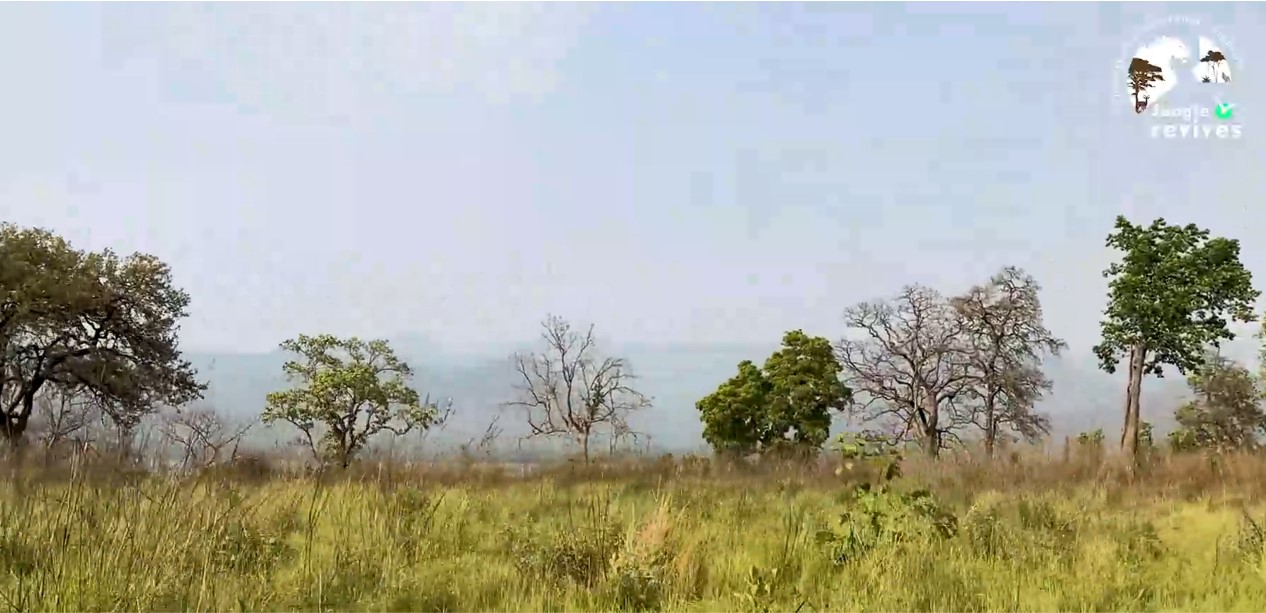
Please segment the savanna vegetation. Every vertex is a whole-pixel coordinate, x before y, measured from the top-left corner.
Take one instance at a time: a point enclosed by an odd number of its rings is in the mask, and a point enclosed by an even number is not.
[[[518,383],[506,391],[503,418],[524,421],[528,436],[554,438],[572,445],[576,457],[527,469],[480,452],[497,433],[450,459],[415,461],[375,457],[372,443],[436,428],[455,410],[414,388],[412,368],[385,341],[312,334],[285,341],[287,387],[261,398],[259,420],[289,429],[302,455],[284,459],[248,449],[243,439],[254,424],[196,404],[207,388],[178,350],[178,328],[190,302],[165,264],[152,256],[82,251],[47,230],[0,225],[0,430],[5,440],[4,482],[0,484],[0,610],[744,610],[1262,610],[1266,605],[1266,457],[1258,447],[1266,426],[1261,375],[1218,354],[1236,322],[1253,322],[1257,292],[1239,257],[1239,244],[1190,225],[1136,225],[1121,217],[1106,242],[1121,255],[1104,273],[1111,281],[1096,358],[1107,373],[1122,365],[1121,438],[1095,431],[1052,442],[1052,420],[1037,405],[1053,388],[1042,363],[1069,348],[1043,321],[1037,280],[1014,266],[955,296],[920,286],[845,308],[838,340],[792,330],[764,362],[747,361],[695,406],[713,455],[678,457],[618,453],[639,437],[629,417],[653,405],[626,359],[604,353],[593,329],[547,316],[537,349],[512,356]],[[1186,375],[1192,398],[1174,410],[1175,429],[1155,436],[1139,394],[1144,376]]]

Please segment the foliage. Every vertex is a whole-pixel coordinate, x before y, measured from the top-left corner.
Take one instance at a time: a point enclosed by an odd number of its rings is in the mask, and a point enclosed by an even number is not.
[[[662,502],[653,515],[624,539],[619,550],[611,559],[611,567],[613,600],[617,602],[622,610],[637,611],[658,610],[662,608],[662,601],[672,579],[672,566],[677,548],[676,536],[673,532],[673,523],[668,505]]]
[[[840,564],[863,558],[877,548],[894,546],[913,541],[946,539],[955,536],[958,528],[956,516],[934,498],[928,490],[917,490],[909,492],[896,492],[886,483],[875,486],[868,482],[856,485],[848,510],[841,514],[839,520],[839,531],[823,530],[816,534],[817,543],[828,546],[833,562]]]
[[[841,368],[835,358],[829,341],[821,337],[810,337],[798,329],[784,334],[782,348],[772,354],[761,369],[749,361],[740,362],[738,375],[723,384],[713,393],[698,401],[696,407],[704,424],[703,438],[718,452],[742,454],[771,452],[787,444],[803,449],[818,449],[827,441],[832,418],[831,411],[843,411],[851,397],[851,391],[838,379]]]
[[[1175,410],[1175,417],[1178,427],[1170,435],[1170,447],[1177,451],[1201,449],[1223,451],[1237,449],[1251,449],[1257,447],[1259,435],[1266,433],[1266,414],[1261,405],[1262,391],[1258,382],[1247,369],[1228,359],[1211,354],[1204,365],[1188,377],[1188,382],[1196,398]]]
[[[374,436],[384,432],[403,435],[414,429],[428,429],[440,419],[438,408],[429,402],[421,402],[418,394],[407,382],[414,372],[406,363],[399,359],[385,340],[364,341],[358,338],[340,339],[331,335],[301,336],[281,343],[281,349],[297,354],[300,359],[288,361],[283,367],[288,379],[299,387],[269,394],[262,420],[266,423],[284,421],[298,428],[315,456],[324,461],[332,461],[345,468]],[[324,430],[318,442],[318,430]]]
[[[1154,436],[1154,429],[1152,423],[1145,421],[1141,421],[1139,429],[1139,449],[1150,453],[1156,450]]]
[[[90,252],[75,249],[64,239],[47,230],[22,228],[0,223],[0,286],[5,293],[0,316],[0,434],[14,444],[21,440],[40,393],[50,387],[88,399],[122,426],[133,426],[142,416],[166,404],[177,405],[200,398],[206,386],[196,380],[196,372],[178,351],[178,322],[186,316],[190,296],[173,285],[170,267],[153,256],[137,253],[122,259],[109,250]]]
[[[1105,435],[1103,429],[1096,429],[1096,430],[1080,433],[1077,438],[1079,445],[1089,448],[1097,447],[1101,447],[1105,439]]]
[[[1266,554],[1266,522],[1257,520],[1245,510],[1241,509],[1241,515],[1239,519],[1239,527],[1231,543],[1233,551],[1255,568],[1259,567]]]
[[[1162,366],[1168,364],[1185,373],[1204,365],[1203,348],[1234,339],[1236,335],[1227,328],[1228,321],[1254,321],[1253,304],[1260,293],[1252,288],[1251,274],[1240,261],[1240,246],[1237,240],[1209,237],[1209,232],[1194,225],[1172,226],[1160,218],[1147,227],[1134,226],[1123,217],[1117,217],[1116,232],[1108,237],[1107,245],[1125,252],[1122,261],[1110,265],[1103,275],[1110,278],[1109,303],[1102,326],[1103,341],[1094,349],[1104,369],[1111,374],[1122,355],[1136,345],[1147,351],[1143,372],[1162,377]]]
[[[640,436],[629,426],[629,415],[652,405],[652,400],[632,387],[636,379],[625,359],[599,356],[592,324],[583,335],[560,317],[549,316],[541,323],[544,349],[541,353],[516,354],[513,358],[518,380],[515,389],[517,398],[505,405],[523,411],[531,436],[568,436],[576,440],[585,463],[590,462],[590,444],[600,428],[605,428],[613,443],[622,439],[631,439]]]
[[[841,465],[836,471],[836,475],[841,475],[870,477],[873,473],[880,482],[887,482],[901,475],[901,462],[903,457],[899,450],[880,437],[864,434],[843,433],[836,437],[835,448],[841,459]]]
[[[897,492],[892,489],[892,482],[901,475],[901,456],[893,449],[878,445],[862,437],[842,436],[839,449],[845,461],[844,466],[851,470],[857,461],[883,466],[877,480],[857,483],[846,501],[849,507],[839,518],[839,531],[821,530],[816,535],[816,542],[829,547],[833,561],[839,564],[859,559],[879,547],[896,545],[918,539],[942,539],[954,536],[958,528],[956,516],[944,506],[938,503],[928,490]]]
[[[1210,238],[1209,232],[1194,225],[1174,226],[1159,218],[1147,227],[1133,225],[1123,217],[1117,217],[1115,231],[1107,238],[1107,245],[1123,252],[1122,260],[1109,266],[1104,275],[1110,279],[1108,306],[1101,326],[1102,342],[1094,348],[1103,370],[1113,374],[1122,355],[1130,355],[1126,410],[1126,425],[1122,440],[1123,447],[1131,456],[1135,453],[1140,410],[1139,403],[1142,377],[1148,374],[1162,376],[1162,365],[1171,365],[1184,374],[1202,365],[1205,348],[1236,337],[1228,328],[1228,320],[1248,322],[1254,319],[1253,305],[1260,292],[1252,288],[1251,273],[1241,264],[1239,242],[1224,238]]]
[[[388,480],[375,473],[337,480],[285,478],[239,484],[216,472],[192,480],[148,479],[109,488],[91,480],[58,480],[34,473],[0,481],[0,604],[13,610],[362,611],[721,611],[1258,610],[1266,595],[1260,575],[1262,488],[1242,470],[1262,470],[1261,459],[1245,457],[1237,475],[1191,474],[1169,462],[1144,476],[1163,481],[1125,485],[1065,474],[1058,464],[1030,466],[1023,476],[1003,472],[984,482],[977,471],[936,464],[943,477],[923,503],[896,490],[840,497],[839,484],[800,472],[802,487],[789,492],[784,476],[711,473],[704,477],[611,472],[574,482],[563,472],[497,483],[458,480],[446,485],[419,466]],[[932,506],[961,519],[957,536],[940,530]],[[1218,495],[1233,488],[1254,519],[1250,524],[1236,504],[1222,505]],[[816,542],[812,535],[822,528],[841,539],[856,527],[854,541]],[[1187,502],[1179,484],[1198,486],[1214,496]],[[836,520],[850,511],[849,530]]]

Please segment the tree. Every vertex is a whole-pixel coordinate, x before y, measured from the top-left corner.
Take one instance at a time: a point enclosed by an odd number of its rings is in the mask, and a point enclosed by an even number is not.
[[[738,374],[719,386],[717,390],[697,402],[696,406],[704,426],[703,438],[719,453],[726,455],[743,456],[762,451],[768,444],[785,433],[772,434],[766,409],[771,385],[758,366],[748,359],[738,363]]]
[[[1136,226],[1118,215],[1114,231],[1107,239],[1107,245],[1125,253],[1103,273],[1110,278],[1108,304],[1101,326],[1102,342],[1094,348],[1102,369],[1113,374],[1120,359],[1128,355],[1128,379],[1121,447],[1128,458],[1137,458],[1141,386],[1144,375],[1163,376],[1162,366],[1168,364],[1185,374],[1204,364],[1203,349],[1236,337],[1227,327],[1228,320],[1247,322],[1255,319],[1252,309],[1259,292],[1252,288],[1251,273],[1241,264],[1239,241],[1223,238],[1210,238],[1209,232],[1192,224],[1173,227],[1160,218],[1147,227]]]
[[[91,430],[93,421],[100,417],[89,403],[81,395],[54,387],[45,387],[36,399],[36,408],[28,425],[27,435],[32,436],[47,453],[71,441],[81,444],[91,441]]]
[[[592,324],[584,333],[574,330],[568,322],[556,316],[547,316],[542,325],[543,353],[514,354],[513,359],[519,381],[515,387],[516,398],[505,405],[525,412],[531,437],[567,436],[575,440],[586,463],[590,462],[590,446],[593,436],[605,427],[610,436],[628,436],[632,431],[627,418],[636,411],[651,406],[652,401],[632,387],[635,377],[625,359],[599,356]]]
[[[960,396],[971,383],[968,336],[965,321],[938,292],[922,286],[907,286],[893,301],[859,304],[846,310],[845,319],[849,328],[860,334],[859,338],[841,340],[838,345],[839,359],[844,371],[844,381],[859,398],[851,411],[867,422],[882,422],[897,440],[917,439],[929,457],[938,455],[947,438],[956,438],[956,431],[972,423],[973,415]]]
[[[1216,75],[1219,75],[1219,68],[1226,59],[1225,55],[1220,50],[1210,50],[1200,60],[1200,62],[1210,64],[1209,73],[1216,76],[1212,80],[1217,83]]]
[[[187,410],[177,408],[167,414],[161,427],[163,435],[171,442],[176,444],[181,450],[181,469],[206,469],[224,461],[233,461],[237,456],[237,452],[242,440],[256,422],[250,421],[233,425],[215,411],[207,408]]]
[[[414,373],[408,364],[398,358],[385,340],[364,341],[358,338],[340,339],[331,335],[301,336],[280,344],[282,349],[298,355],[300,359],[288,361],[283,367],[289,381],[299,385],[295,388],[268,394],[266,408],[261,417],[265,423],[284,421],[299,429],[308,447],[320,462],[333,462],[343,468],[347,468],[357,453],[364,449],[370,439],[383,432],[402,436],[415,429],[426,430],[440,421],[438,406],[420,400],[419,395],[408,383]]]
[[[698,401],[696,407],[704,424],[704,438],[717,452],[741,455],[769,452],[789,445],[798,450],[820,449],[828,438],[832,419],[831,410],[844,411],[851,399],[851,392],[838,377],[842,369],[834,355],[830,342],[826,338],[809,336],[796,329],[784,335],[782,347],[767,359],[762,370],[750,361],[740,362],[738,375],[724,383],[713,393]]]
[[[986,453],[993,455],[1000,432],[1008,428],[1031,442],[1050,433],[1049,418],[1034,411],[1034,406],[1052,387],[1052,382],[1044,376],[1041,366],[1044,355],[1058,355],[1067,345],[1044,326],[1037,282],[1022,270],[1014,267],[1007,267],[992,277],[988,284],[974,287],[964,295],[950,300],[960,317],[970,346],[966,354],[968,370],[968,394],[981,404],[973,421],[983,430]]]
[[[1203,365],[1188,377],[1188,383],[1196,397],[1174,412],[1178,428],[1170,434],[1171,447],[1178,451],[1194,449],[1242,450],[1256,448],[1259,435],[1266,433],[1266,415],[1261,406],[1262,392],[1258,383],[1246,368],[1222,356],[1210,354]]]
[[[177,405],[200,398],[206,386],[195,379],[196,372],[177,350],[178,322],[187,315],[189,295],[173,286],[170,268],[153,256],[140,253],[121,259],[111,251],[87,252],[74,249],[66,240],[48,231],[0,224],[0,360],[0,434],[12,445],[20,444],[41,391],[51,387],[90,399],[122,416],[138,419],[165,404]]]
[[[1146,100],[1140,98],[1140,94],[1148,90],[1156,81],[1163,81],[1162,69],[1141,58],[1136,57],[1131,60],[1128,70],[1128,83],[1134,99],[1134,106],[1136,113],[1141,113],[1147,106]]]

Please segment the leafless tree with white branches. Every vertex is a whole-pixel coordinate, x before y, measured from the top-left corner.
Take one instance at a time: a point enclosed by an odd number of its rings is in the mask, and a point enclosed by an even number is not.
[[[854,392],[855,405],[850,412],[881,431],[887,431],[896,440],[916,440],[928,455],[936,456],[948,440],[958,440],[957,432],[972,422],[972,414],[959,398],[969,383],[968,347],[962,319],[942,296],[932,289],[916,285],[905,287],[893,300],[862,303],[845,310],[845,321],[855,337],[842,339],[836,346],[844,381]]]
[[[583,333],[573,329],[571,324],[556,316],[549,316],[542,324],[543,353],[515,354],[514,360],[518,381],[515,387],[516,399],[505,404],[524,411],[529,428],[529,436],[568,436],[576,442],[586,464],[590,459],[590,443],[595,434],[606,429],[612,437],[630,437],[632,432],[627,420],[630,413],[651,406],[651,400],[632,387],[634,376],[623,359],[597,355],[596,342],[592,325]]]
[[[59,388],[53,388],[37,396],[32,428],[35,439],[45,451],[51,451],[66,444],[85,441],[92,438],[92,426],[98,417],[89,399],[72,391]]]
[[[209,468],[218,464],[235,460],[242,440],[258,420],[254,420],[234,425],[211,408],[194,409],[174,409],[165,415],[161,428],[163,435],[182,450],[181,468],[197,470]]]
[[[951,303],[963,319],[970,344],[969,362],[970,396],[977,403],[974,422],[983,432],[986,451],[992,457],[1000,435],[1009,430],[1032,442],[1050,433],[1049,417],[1034,411],[1035,405],[1053,386],[1041,369],[1045,355],[1058,355],[1067,345],[1044,326],[1037,281],[1016,267],[1007,267],[992,277],[987,284],[974,287],[962,296],[952,299]]]

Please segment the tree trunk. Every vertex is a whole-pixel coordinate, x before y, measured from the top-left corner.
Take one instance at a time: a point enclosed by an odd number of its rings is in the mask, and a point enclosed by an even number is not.
[[[984,443],[987,457],[991,459],[994,457],[996,444],[997,432],[997,427],[995,415],[995,399],[991,397],[986,399],[985,412],[986,426]]]
[[[28,419],[20,416],[10,416],[0,413],[0,436],[5,442],[0,452],[0,459],[6,457],[20,466],[24,461],[26,449],[24,433],[28,423]]]
[[[590,437],[588,432],[583,432],[578,435],[578,437],[581,448],[583,463],[587,465],[590,461]]]
[[[355,447],[354,447],[353,443],[342,438],[339,443],[338,453],[341,466],[341,468],[345,470],[349,468],[353,459]]]
[[[1129,376],[1125,408],[1125,416],[1121,442],[1121,451],[1132,467],[1136,461],[1137,456],[1140,414],[1140,403],[1143,368],[1146,357],[1146,349],[1137,344],[1131,351],[1129,362]]]
[[[4,438],[10,450],[19,450],[24,440],[24,434],[34,410],[35,395],[42,385],[43,379],[37,379],[34,385],[22,392],[20,398],[21,404],[16,414],[0,408],[0,438]]]
[[[24,433],[27,427],[29,421],[26,417],[5,415],[0,412],[0,438],[4,439],[7,448],[11,450],[17,450],[24,441]]]
[[[928,392],[923,398],[924,410],[926,417],[923,440],[925,453],[932,458],[938,458],[940,447],[939,417],[937,396]]]

